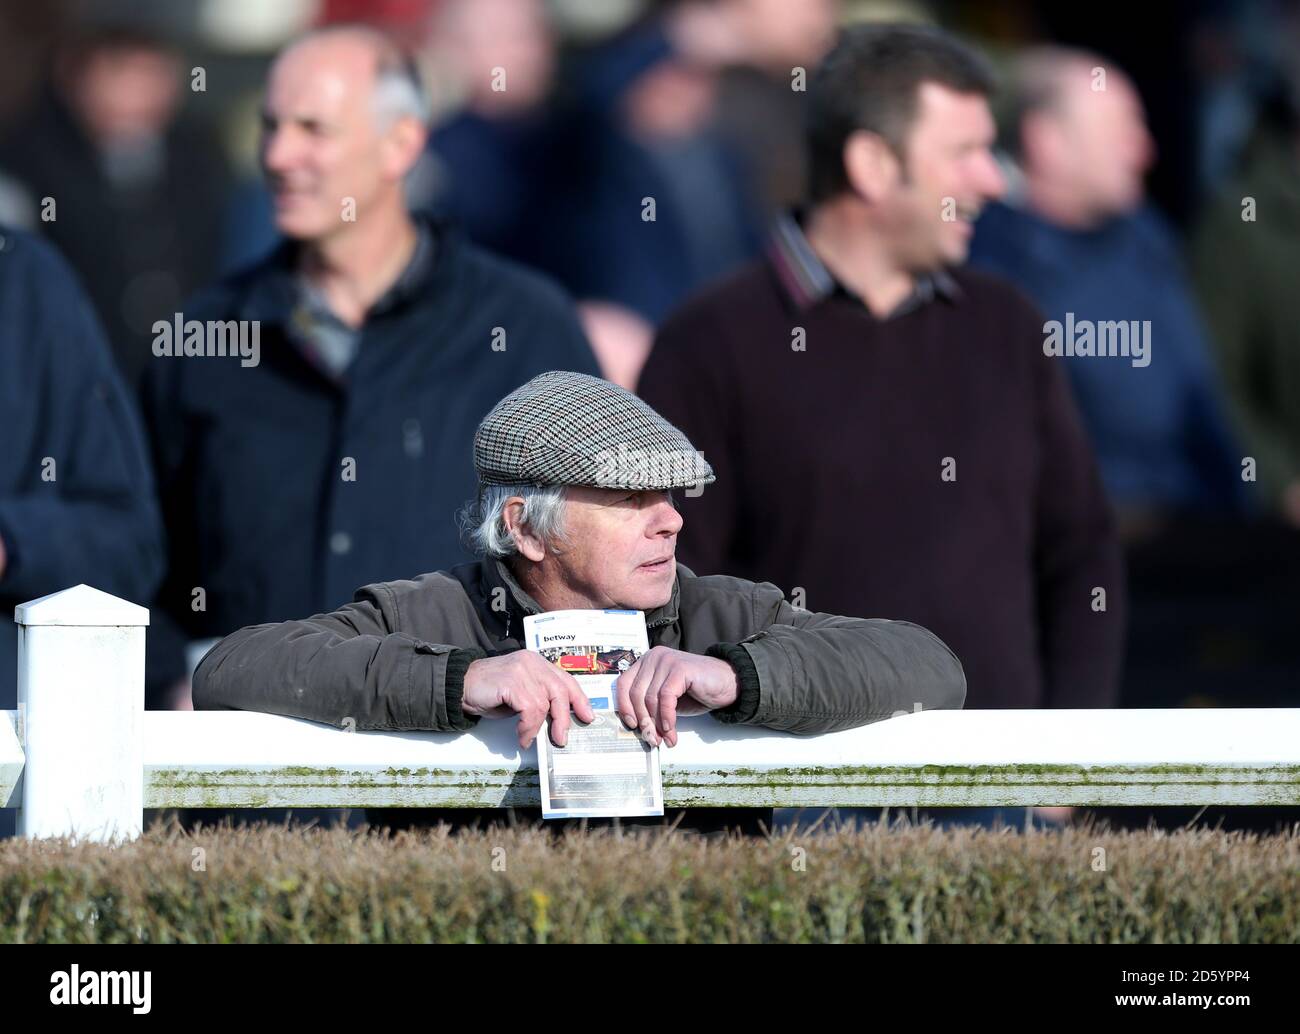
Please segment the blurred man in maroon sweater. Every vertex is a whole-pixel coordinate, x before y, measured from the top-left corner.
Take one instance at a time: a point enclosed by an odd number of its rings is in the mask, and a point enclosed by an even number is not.
[[[1123,635],[1123,579],[1113,520],[1060,363],[1044,354],[1044,319],[1016,289],[986,274],[963,268],[974,218],[985,203],[1003,193],[1003,178],[990,150],[996,132],[987,101],[992,81],[980,57],[942,33],[915,27],[873,26],[849,30],[813,77],[807,97],[812,206],[779,222],[766,257],[689,302],[663,325],[638,389],[648,402],[689,435],[718,473],[717,483],[681,503],[688,518],[679,553],[699,573],[722,571],[778,583],[806,608],[866,616],[885,613],[924,624],[950,644],[966,667],[971,708],[1114,707]]]

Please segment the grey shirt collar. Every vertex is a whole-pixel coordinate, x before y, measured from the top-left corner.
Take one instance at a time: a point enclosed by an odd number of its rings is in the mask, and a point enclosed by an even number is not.
[[[305,274],[299,272],[297,279],[297,299],[288,324],[291,338],[302,353],[315,365],[333,379],[340,379],[355,358],[360,346],[362,328],[351,328],[332,311],[324,294]],[[384,312],[400,304],[425,277],[433,261],[436,245],[431,228],[422,220],[416,220],[416,244],[410,260],[398,278],[368,311],[367,318]]]

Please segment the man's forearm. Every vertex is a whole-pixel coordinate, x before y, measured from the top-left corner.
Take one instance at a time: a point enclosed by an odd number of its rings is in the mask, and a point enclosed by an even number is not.
[[[345,636],[306,620],[246,627],[225,638],[207,654],[194,674],[194,704],[196,709],[239,709],[281,714],[337,725],[349,723],[357,730],[464,731],[477,722],[463,712],[460,699],[465,669],[478,654],[453,647],[427,643],[399,634]]]
[[[756,700],[744,681],[732,717],[715,712],[718,719],[802,734],[817,734],[856,727],[916,709],[957,709],[965,702],[966,682],[960,661],[936,635],[908,621],[827,617],[835,623],[814,627],[771,626],[737,645],[752,658],[758,685]]]

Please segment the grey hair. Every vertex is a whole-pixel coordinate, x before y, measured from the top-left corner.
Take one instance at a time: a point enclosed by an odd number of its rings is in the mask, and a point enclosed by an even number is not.
[[[411,117],[426,125],[431,119],[430,106],[414,61],[403,55],[385,55],[382,51],[379,56],[374,89],[374,107],[376,115],[384,128],[403,117]]]
[[[476,499],[465,507],[461,515],[461,526],[475,553],[485,557],[503,559],[518,554],[518,550],[504,520],[505,503],[515,496],[523,499],[521,524],[548,543],[563,541],[565,486],[560,485],[490,484],[481,486]]]

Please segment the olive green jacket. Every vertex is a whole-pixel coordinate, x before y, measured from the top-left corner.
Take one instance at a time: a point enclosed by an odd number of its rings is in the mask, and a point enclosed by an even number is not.
[[[489,560],[404,580],[364,586],[350,603],[330,613],[297,620],[249,626],[226,637],[205,656],[194,676],[193,697],[195,709],[240,709],[276,713],[340,725],[350,717],[358,730],[468,731],[481,719],[461,711],[465,669],[478,658],[522,649],[523,616],[542,612],[501,561]],[[650,643],[726,659],[737,672],[740,689],[736,703],[709,713],[720,722],[761,726],[792,733],[813,734],[851,728],[917,709],[961,708],[967,690],[961,663],[939,638],[922,627],[905,621],[843,617],[791,607],[777,586],[724,576],[697,576],[679,562],[670,601],[646,615]]]

